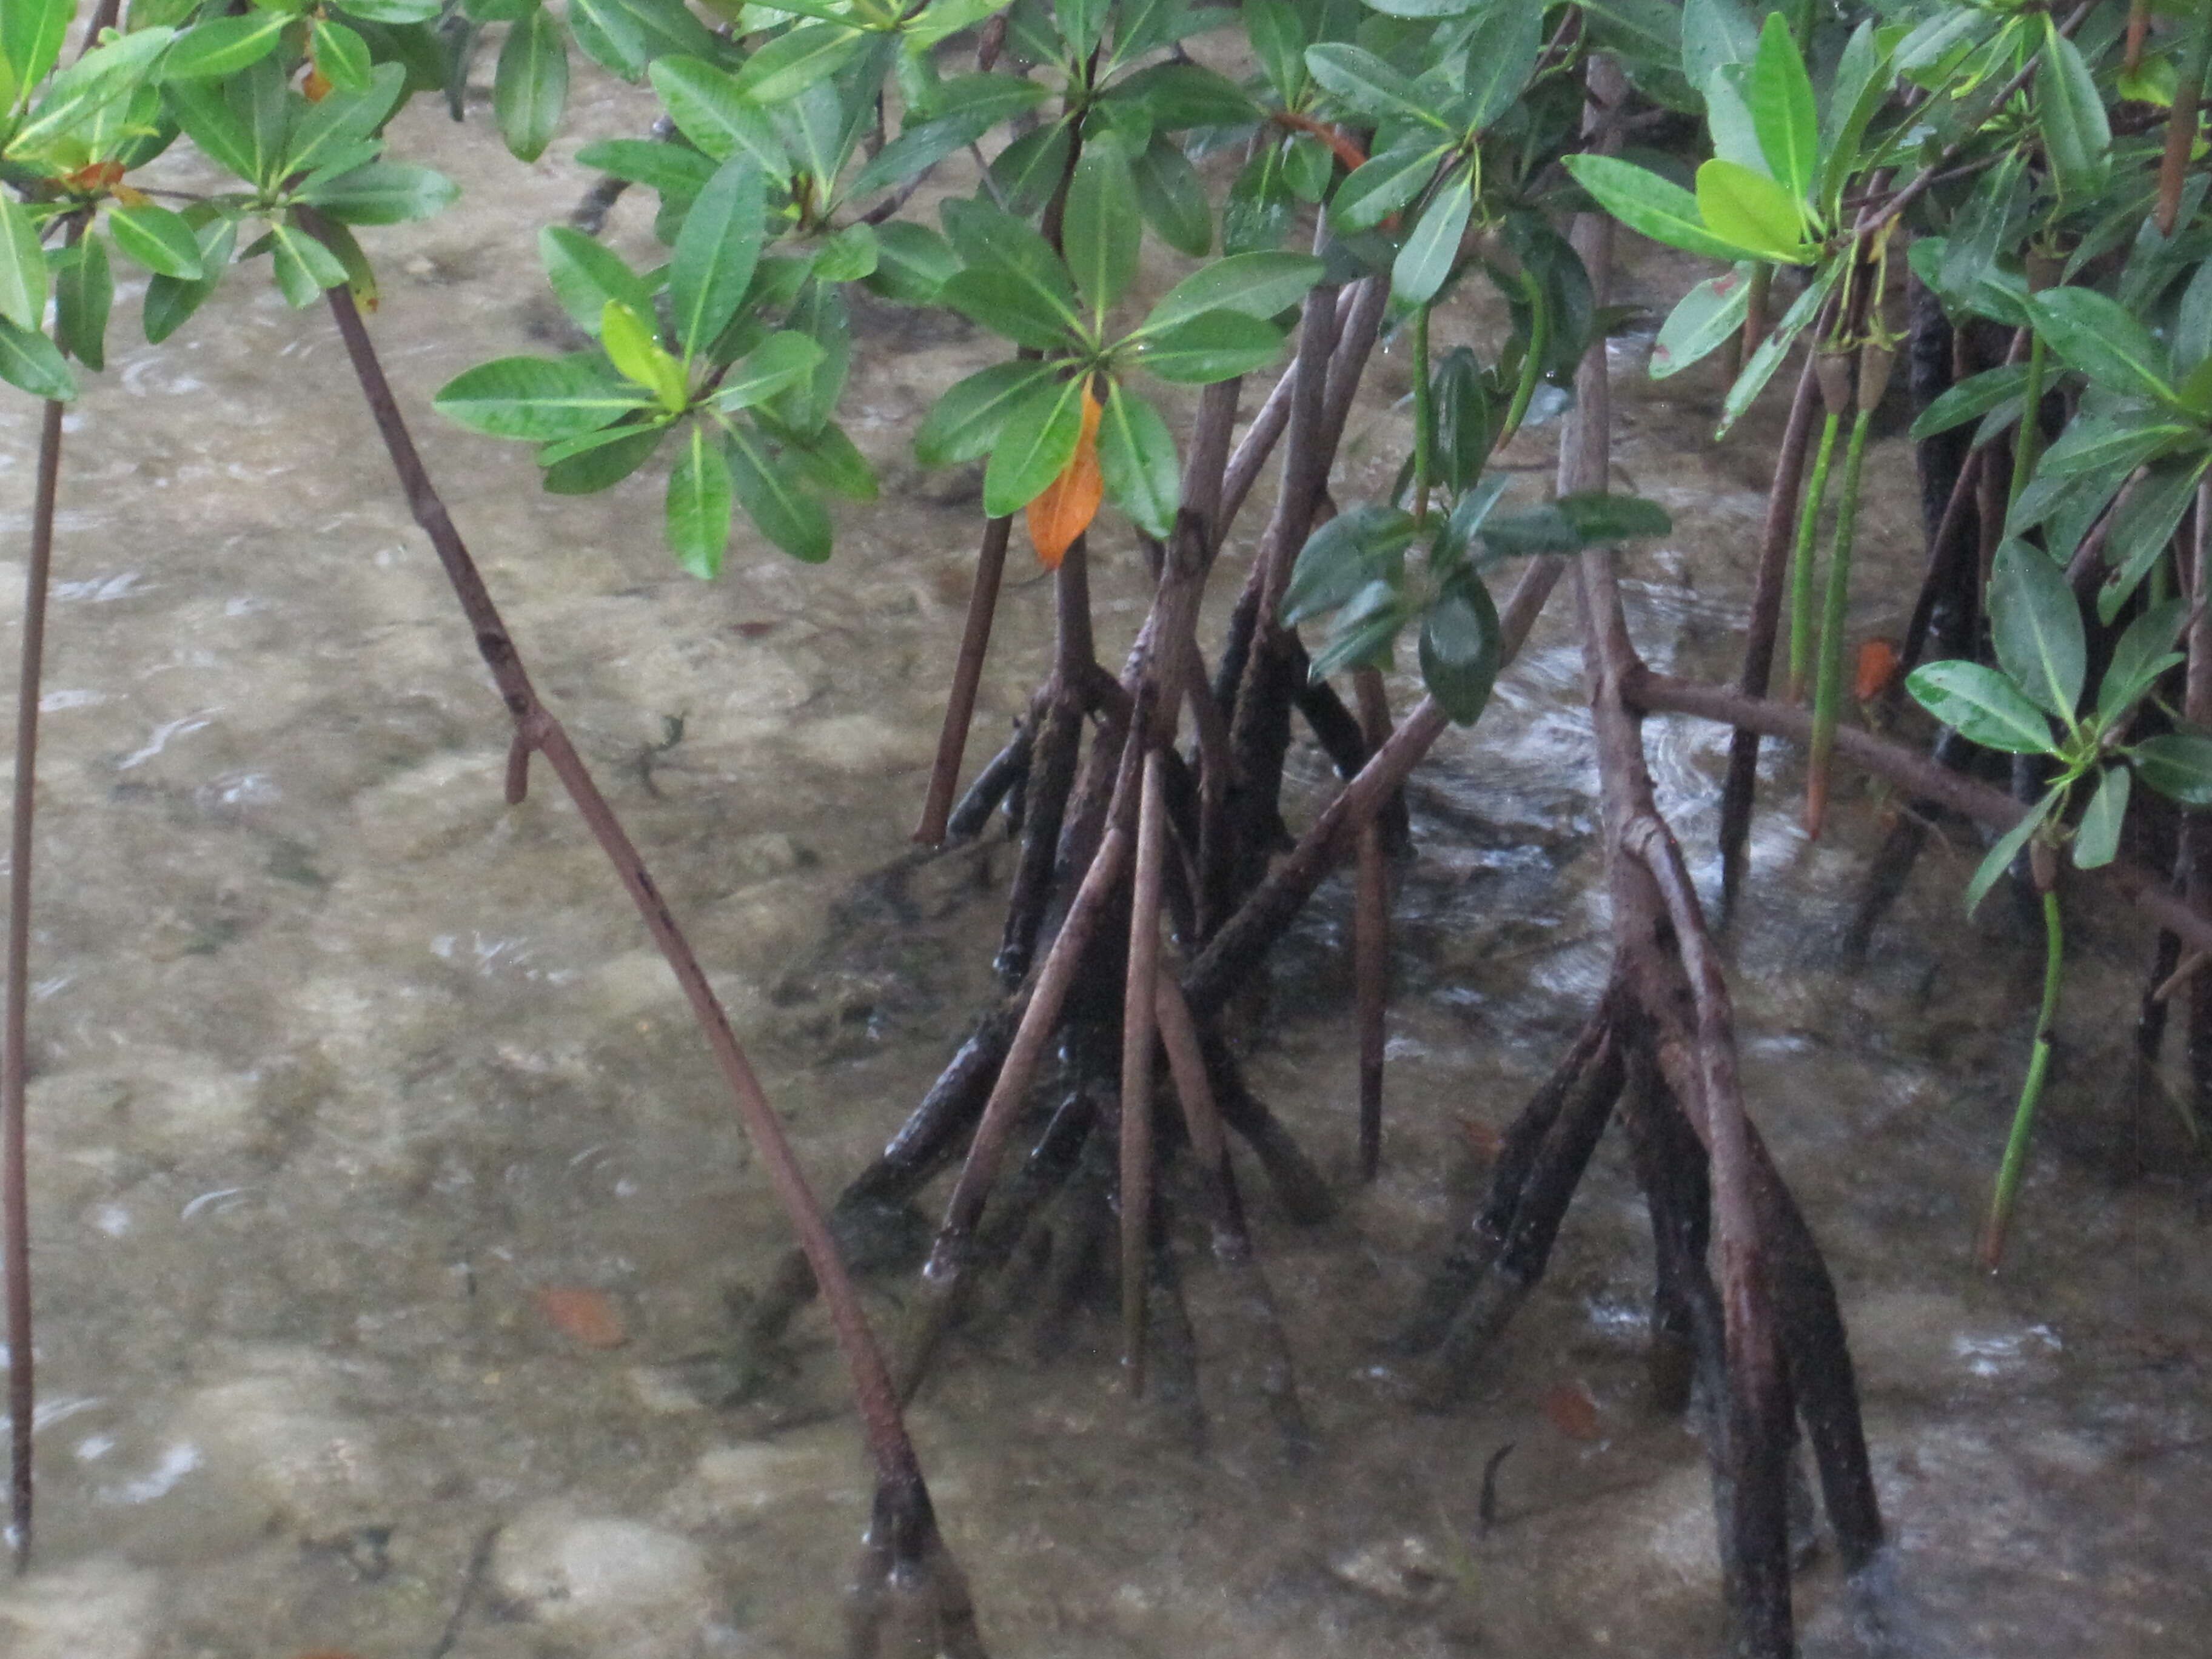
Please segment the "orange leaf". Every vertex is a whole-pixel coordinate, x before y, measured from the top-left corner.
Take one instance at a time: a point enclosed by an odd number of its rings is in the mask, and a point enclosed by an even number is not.
[[[320,103],[331,89],[333,85],[319,69],[311,66],[301,87],[302,94],[309,103]]]
[[[1888,641],[1876,638],[1863,642],[1858,651],[1854,693],[1860,702],[1872,702],[1887,690],[1896,677],[1900,665],[1898,653]]]
[[[1066,468],[1025,509],[1030,536],[1042,564],[1056,570],[1073,541],[1085,532],[1096,515],[1103,497],[1103,481],[1097,453],[1097,432],[1103,409],[1086,382],[1082,392],[1081,427],[1075,450]]]
[[[585,1346],[598,1349],[610,1349],[622,1346],[628,1338],[623,1315],[611,1297],[601,1291],[581,1287],[544,1287],[536,1291],[537,1304],[548,1321],[564,1334]]]
[[[1577,1441],[1594,1442],[1602,1436],[1598,1407],[1585,1387],[1578,1382],[1569,1382],[1557,1384],[1546,1391],[1540,1404],[1546,1418],[1564,1434]]]

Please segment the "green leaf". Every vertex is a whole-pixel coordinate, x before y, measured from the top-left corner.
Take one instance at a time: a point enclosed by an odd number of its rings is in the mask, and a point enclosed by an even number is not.
[[[1108,97],[1114,102],[1128,102],[1143,107],[1156,131],[1172,131],[1197,127],[1234,127],[1258,121],[1264,112],[1239,86],[1219,73],[1194,63],[1165,62],[1141,70],[1112,88]]]
[[[1735,263],[1753,250],[1727,240],[1706,228],[1698,198],[1668,179],[1613,157],[1581,153],[1565,157],[1564,164],[1577,182],[1608,213],[1630,229],[1663,244],[1692,253]]]
[[[10,0],[0,9],[0,57],[4,57],[15,87],[25,89],[37,85],[54,68],[76,8],[76,0]]]
[[[2009,868],[2046,817],[2050,816],[2060,796],[2055,792],[2046,792],[2016,825],[1994,844],[1969,883],[1965,897],[1966,914],[1971,919],[1984,895]]]
[[[903,182],[1001,125],[1035,108],[1048,97],[1048,89],[1041,83],[1004,73],[966,75],[944,83],[926,109],[912,110],[901,134],[866,164],[848,187],[848,195],[859,196]]]
[[[1097,454],[1104,491],[1133,522],[1147,533],[1164,539],[1172,532],[1180,502],[1180,471],[1175,441],[1164,419],[1149,403],[1115,383],[1110,384],[1097,432]]]
[[[1749,103],[1761,151],[1774,179],[1790,197],[1802,202],[1811,191],[1819,169],[1817,110],[1811,82],[1789,24],[1778,11],[1770,11],[1765,17],[1748,81]]]
[[[732,412],[760,404],[807,380],[826,356],[821,345],[810,335],[793,330],[781,330],[769,335],[726,375],[712,400],[716,408]]]
[[[958,260],[946,239],[930,227],[896,218],[877,228],[878,264],[867,281],[870,289],[898,303],[916,306],[935,304],[943,284],[959,267]]]
[[[1723,436],[1750,406],[1784,361],[1799,335],[1813,323],[1850,262],[1848,255],[1838,255],[1826,261],[1778,324],[1753,353],[1723,400],[1723,418],[1715,436]]]
[[[1102,320],[1136,276],[1143,227],[1133,176],[1121,144],[1103,136],[1085,143],[1069,185],[1063,228],[1064,253],[1079,296]]]
[[[602,243],[568,226],[548,226],[539,232],[540,257],[556,300],[576,325],[596,337],[607,300],[617,299],[641,314],[651,308],[651,286]]]
[[[1006,516],[1023,508],[1064,471],[1074,453],[1082,429],[1081,380],[1074,378],[1035,386],[1019,401],[1007,419],[1001,440],[991,453],[985,476],[983,505],[987,516]]]
[[[441,413],[467,428],[496,437],[545,441],[576,436],[605,427],[633,411],[648,407],[652,400],[630,386],[612,385],[586,360],[514,356],[483,363],[453,379],[436,394],[433,404]]]
[[[96,231],[86,234],[75,249],[65,250],[56,260],[53,272],[57,301],[57,334],[62,348],[95,372],[105,367],[105,337],[113,296],[113,282],[103,239]]]
[[[1736,249],[1780,262],[1802,264],[1813,263],[1814,251],[1804,244],[1802,216],[1796,199],[1774,180],[1735,163],[1717,157],[1702,164],[1697,173],[1696,204],[1705,228]]]
[[[1212,210],[1203,183],[1180,145],[1161,134],[1130,165],[1140,212],[1146,224],[1169,246],[1192,258],[1203,258],[1212,248],[1213,235]]]
[[[393,25],[424,24],[438,17],[442,9],[442,0],[345,0],[340,9],[356,17],[374,22]]]
[[[1372,228],[1418,197],[1450,147],[1430,143],[1425,133],[1419,141],[1381,150],[1346,178],[1329,203],[1331,225],[1346,232]]]
[[[1389,667],[1396,636],[1412,615],[1407,598],[1389,580],[1376,580],[1359,591],[1338,611],[1323,647],[1314,654],[1309,678],[1315,684],[1343,668],[1362,666]]]
[[[1188,384],[1211,384],[1264,366],[1279,356],[1285,336],[1269,322],[1234,311],[1215,310],[1200,313],[1139,342],[1135,360],[1139,365],[1164,380]]]
[[[283,30],[293,20],[284,12],[256,10],[237,16],[218,16],[198,22],[176,37],[161,62],[162,78],[172,81],[224,78],[265,58],[276,50]]]
[[[2117,855],[2123,823],[2130,793],[2131,775],[2126,767],[2115,765],[2103,770],[2097,788],[2080,823],[2073,846],[2073,860],[2078,868],[2087,871],[2110,864]]]
[[[1285,107],[1295,107],[1308,77],[1303,55],[1311,39],[1297,8],[1282,0],[1247,0],[1242,10],[1249,46],[1279,103]]]
[[[565,44],[557,24],[542,4],[534,6],[511,29],[498,57],[494,82],[494,109],[501,137],[512,155],[526,162],[541,155],[560,126],[568,92],[569,69]]]
[[[1310,47],[1304,55],[1307,68],[1318,85],[1357,112],[1377,119],[1407,118],[1449,132],[1448,125],[1417,87],[1384,61],[1360,47],[1344,42],[1328,42]]]
[[[875,228],[865,222],[856,222],[836,232],[823,240],[813,260],[813,276],[819,282],[838,283],[863,280],[876,270],[878,260],[878,247]]]
[[[368,88],[373,67],[368,45],[356,30],[326,17],[317,17],[313,23],[310,35],[312,56],[315,67],[335,90],[358,93]]]
[[[865,505],[878,500],[878,490],[873,471],[840,425],[832,420],[803,440],[780,429],[775,434],[784,446],[782,460],[805,483]]]
[[[194,230],[180,215],[149,204],[134,206],[114,205],[107,214],[107,227],[119,251],[151,272],[185,281],[197,280],[203,273],[200,246]]]
[[[2003,404],[2023,396],[2028,369],[2025,363],[2002,365],[1958,381],[1936,398],[1913,422],[1908,435],[1918,441],[1979,417]]]
[[[212,218],[199,228],[198,240],[204,275],[197,281],[188,282],[156,276],[149,282],[143,309],[143,327],[149,343],[160,343],[172,335],[213,293],[230,261],[235,237],[235,226],[229,219]]]
[[[40,331],[21,328],[12,322],[0,317],[0,377],[35,397],[67,402],[76,396],[76,384],[69,367],[53,342]]]
[[[1455,724],[1473,724],[1486,705],[1501,662],[1501,628],[1493,601],[1479,578],[1469,574],[1447,586],[1423,616],[1419,637],[1419,656],[1425,687]]]
[[[2110,471],[2123,477],[2142,465],[2186,442],[2193,434],[2189,428],[2168,422],[2152,422],[2095,414],[2078,414],[2039,461],[2037,477],[2046,481],[2058,481],[2075,476]]]
[[[720,438],[708,430],[705,422],[696,421],[688,427],[677,463],[671,473],[665,499],[665,530],[667,543],[679,566],[696,577],[708,580],[720,574],[732,527],[734,495],[731,471]]]
[[[742,423],[731,434],[728,459],[737,501],[758,529],[786,552],[806,563],[823,563],[832,552],[832,529],[826,509],[799,485],[788,463],[771,458]]]
[[[2147,610],[2130,624],[2118,643],[2099,687],[2096,710],[2099,724],[2107,729],[2116,725],[2165,672],[2185,659],[2172,648],[2189,613],[2188,601],[2176,597]]]
[[[635,80],[646,68],[651,54],[639,21],[617,0],[569,0],[567,14],[569,28],[580,49],[597,64],[625,79]]]
[[[2047,158],[2062,200],[2078,202],[2094,198],[2103,188],[2110,171],[2112,137],[2102,100],[2079,48],[2058,32],[2051,17],[2045,14],[2045,40],[2034,79],[2035,100]]]
[[[574,159],[580,167],[597,169],[644,185],[659,193],[665,204],[676,203],[687,207],[716,169],[717,161],[685,144],[646,140],[618,139],[599,141],[580,148]]]
[[[281,167],[270,176],[325,171],[366,143],[374,145],[376,134],[407,93],[407,70],[397,63],[385,63],[372,70],[367,88],[357,92],[331,91],[318,105],[290,106],[295,119],[286,142]],[[238,153],[239,160],[210,151],[217,161],[252,179],[259,163],[253,139],[224,104],[217,103],[216,141]],[[211,90],[197,85],[169,88],[172,100],[211,100]],[[205,149],[209,146],[198,130],[187,121],[185,130]],[[230,131],[219,131],[226,122]]]
[[[1066,350],[1081,337],[1081,325],[1073,308],[1073,290],[1063,295],[1005,266],[979,266],[963,270],[947,280],[939,291],[939,301],[981,325],[1019,344],[1042,350]]]
[[[2068,285],[2032,295],[2029,303],[2035,330],[2067,363],[2099,385],[2125,396],[2145,397],[2172,404],[2175,392],[2164,374],[2165,355],[2143,325],[2115,301],[2094,289]]]
[[[1983,665],[1954,659],[1923,665],[1907,678],[1907,690],[1933,716],[1974,743],[2008,753],[2055,753],[2047,716],[2003,675]]]
[[[1474,206],[1471,173],[1461,169],[1447,179],[1431,198],[1393,265],[1392,294],[1402,301],[1416,306],[1427,304],[1438,295],[1457,261],[1461,243]]]
[[[1543,46],[1541,27],[1545,6],[1535,3],[1492,3],[1483,11],[1469,37],[1466,54],[1465,104],[1454,112],[1468,131],[1487,130],[1504,116],[1526,93],[1528,79]]]
[[[1018,359],[988,368],[957,382],[940,397],[915,434],[914,446],[917,459],[925,466],[942,466],[978,459],[996,447],[1014,410],[1037,387],[1054,380],[1059,371],[1054,365]]]
[[[358,167],[301,191],[302,198],[339,222],[354,225],[386,225],[428,218],[443,210],[459,196],[459,187],[447,176],[426,167],[409,163],[380,161]]]
[[[1226,257],[1199,269],[1179,283],[1158,301],[1137,331],[1140,336],[1158,333],[1207,312],[1229,311],[1270,319],[1301,301],[1325,270],[1322,261],[1311,256],[1282,252],[1261,252]]]
[[[1845,186],[1857,171],[1866,128],[1889,97],[1893,79],[1879,43],[1874,18],[1863,19],[1845,44],[1829,88],[1821,129],[1822,161],[1817,204],[1832,219],[1838,215]]]
[[[736,314],[754,276],[763,242],[766,185],[761,170],[750,156],[738,153],[726,161],[702,191],[686,216],[670,261],[668,285],[677,349],[688,362],[716,337]]]
[[[31,156],[50,143],[79,131],[88,118],[111,103],[136,93],[149,66],[171,47],[174,33],[165,27],[149,27],[98,46],[53,77],[23,125],[6,142],[9,153],[18,159]]]
[[[2198,453],[2154,466],[2136,483],[2112,515],[2105,545],[2105,559],[2112,572],[2098,592],[2100,618],[2109,623],[2163,555],[2212,459]]]
[[[810,21],[774,39],[748,59],[737,76],[737,89],[766,109],[792,101],[817,83],[824,82],[851,61],[868,42],[868,34],[840,24]]]
[[[621,424],[543,447],[536,458],[545,471],[542,483],[550,493],[585,495],[603,490],[632,475],[653,455],[666,435],[668,426],[659,420],[644,425]]]
[[[2170,733],[2149,738],[2126,751],[2143,782],[2158,793],[2185,806],[2212,807],[2212,738],[2186,733]]]
[[[1753,63],[1762,43],[1758,27],[1746,13],[1740,0],[1683,0],[1680,49],[1683,73],[1692,86],[1704,89],[1715,70],[1726,64]]]
[[[0,186],[0,317],[26,331],[37,331],[43,324],[48,290],[47,266],[36,222],[8,190]]]
[[[1403,556],[1419,530],[1412,516],[1401,509],[1377,502],[1361,502],[1341,513],[1310,535],[1298,555],[1284,597],[1281,619],[1290,625],[1340,609],[1370,584],[1379,581],[1394,587],[1403,574]]]
[[[166,88],[167,99],[183,131],[210,161],[242,179],[257,183],[257,157],[251,134],[231,110],[215,85],[192,83]]]
[[[1990,586],[1990,625],[1998,663],[2012,683],[2045,712],[2070,725],[2079,702],[2086,668],[2086,642],[2079,607],[2063,573],[2051,557],[2014,538],[1999,545]]]
[[[1668,377],[1701,361],[1740,331],[1748,311],[1753,266],[1750,262],[1740,262],[1733,269],[1692,286],[1677,303],[1659,331],[1650,358],[1648,373],[1654,380]]]
[[[672,413],[682,411],[690,400],[683,366],[659,343],[649,324],[619,300],[609,299],[603,308],[599,333],[602,345],[615,368],[630,380],[651,391],[662,407]]]
[[[750,155],[768,174],[781,182],[791,177],[790,161],[765,110],[739,90],[734,77],[710,64],[689,57],[675,56],[655,58],[646,73],[679,132],[719,164],[738,152]]]
[[[1297,213],[1298,202],[1291,187],[1282,145],[1263,144],[1238,173],[1224,204],[1222,227],[1224,252],[1233,254],[1277,249]]]
[[[1672,518],[1656,503],[1644,498],[1600,492],[1581,492],[1562,496],[1552,503],[1585,546],[1671,534]]]
[[[345,284],[348,276],[341,261],[318,240],[289,222],[272,225],[270,232],[275,279],[289,307],[300,310],[315,303],[327,289]]]

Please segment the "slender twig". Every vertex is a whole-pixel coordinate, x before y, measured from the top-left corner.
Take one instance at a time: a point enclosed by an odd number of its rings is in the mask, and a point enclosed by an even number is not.
[[[43,406],[21,644],[12,805],[4,1055],[0,1055],[0,1205],[3,1205],[11,1462],[11,1529],[15,1569],[27,1571],[31,1559],[33,1511],[33,1431],[35,1397],[27,1208],[27,1116],[28,952],[31,913],[36,754],[50,574],[65,405],[50,399]]]
[[[704,971],[641,857],[556,716],[540,701],[511,637],[418,453],[350,292],[342,284],[326,295],[363,393],[416,521],[432,542],[515,727],[515,749],[544,755],[614,868],[683,989],[816,1277],[846,1360],[878,1479],[878,1519],[890,1533],[874,1540],[902,1568],[920,1561],[934,1540],[934,1524],[918,1459],[905,1430],[895,1391],[823,1212],[806,1182],[781,1124],[765,1097]]]
[[[987,655],[1012,523],[1011,516],[989,520],[981,541],[952,684],[921,816],[913,838],[922,845],[935,845],[943,841],[975,707],[982,669]]]
[[[1156,988],[1158,977],[1160,908],[1167,827],[1164,760],[1157,749],[1145,755],[1124,1000],[1120,1109],[1120,1219],[1124,1364],[1130,1392],[1138,1396],[1144,1393],[1147,1268],[1152,1224],[1152,1101]]]

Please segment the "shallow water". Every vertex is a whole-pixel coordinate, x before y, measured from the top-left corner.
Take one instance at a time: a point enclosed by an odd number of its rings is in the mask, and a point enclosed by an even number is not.
[[[866,1515],[866,1480],[818,1312],[741,1404],[702,1404],[690,1360],[727,1345],[726,1291],[763,1280],[787,1242],[673,986],[571,811],[542,775],[525,806],[505,807],[497,703],[318,313],[291,313],[250,270],[171,345],[119,349],[70,420],[41,767],[32,1138],[40,1309],[40,1565],[0,1592],[0,1650],[11,1659],[276,1659],[331,1648],[362,1657],[781,1655],[834,1652],[841,1578]],[[1407,1410],[1381,1366],[1382,1340],[1432,1260],[1466,1150],[1510,1117],[1585,1012],[1606,969],[1578,656],[1560,604],[1503,684],[1478,735],[1453,734],[1413,792],[1420,860],[1403,878],[1385,1171],[1372,1189],[1344,1181],[1352,1153],[1343,896],[1333,890],[1285,951],[1252,1069],[1263,1091],[1340,1183],[1346,1203],[1319,1227],[1289,1226],[1251,1176],[1266,1263],[1319,1449],[1286,1465],[1220,1276],[1194,1251],[1183,1264],[1198,1333],[1207,1439],[1194,1452],[1174,1412],[1117,1390],[1103,1323],[1083,1325],[1073,1353],[1040,1365],[1018,1335],[954,1343],[914,1414],[949,1540],[1000,1655],[1407,1655],[1712,1651],[1717,1639],[1707,1474],[1693,1436],[1643,1404],[1645,1245],[1634,1186],[1609,1142],[1571,1216],[1544,1286],[1449,1415]],[[1830,840],[1808,845],[1789,805],[1794,762],[1776,756],[1753,880],[1729,940],[1753,1108],[1826,1248],[1850,1322],[1894,1549],[1868,1585],[1817,1563],[1802,1585],[1807,1651],[2197,1655],[2211,1613],[2200,1176],[2171,1113],[2120,1097],[2129,1019],[2148,940],[2125,920],[2079,920],[2057,1066],[2006,1275],[1969,1267],[1973,1228],[2024,1059],[2039,950],[2000,902],[1959,921],[1958,889],[1978,849],[1931,849],[1869,961],[1845,971],[1838,950],[1883,804],[1847,792]],[[435,471],[542,686],[691,931],[819,1185],[857,1170],[940,1065],[983,994],[1004,859],[968,856],[884,903],[865,878],[900,855],[933,743],[972,556],[974,506],[905,459],[912,425],[941,386],[998,353],[965,328],[864,310],[846,422],[887,479],[883,507],[845,515],[836,562],[809,571],[742,535],[719,583],[676,574],[657,537],[658,482],[583,501],[546,497],[521,448],[441,428],[424,406],[460,368],[538,347],[562,327],[536,275],[534,228],[573,204],[576,143],[643,129],[651,112],[633,91],[583,88],[573,132],[536,167],[497,155],[490,135],[416,114],[398,148],[452,170],[469,191],[447,217],[377,242],[387,292],[373,320]],[[1623,479],[1674,512],[1676,532],[1628,561],[1638,641],[1658,665],[1723,673],[1740,628],[1765,440],[1708,442],[1714,386],[1646,386],[1621,350]],[[1664,803],[1705,880],[1723,742],[1714,728],[1656,720],[1648,733]],[[972,766],[1039,675],[1049,595],[1021,580],[1002,609]],[[1885,447],[1864,531],[1870,588],[1909,592],[1914,498],[1904,456]],[[1401,361],[1387,357],[1338,483],[1341,499],[1386,484]],[[0,515],[21,550],[36,410],[0,399]],[[1141,567],[1103,537],[1102,648],[1116,653],[1143,610]],[[1481,1474],[1510,1441],[1494,1525],[1477,1536]],[[1507,459],[1540,477],[1548,433],[1532,432]],[[1639,294],[1674,291],[1663,260],[1640,267]],[[616,236],[641,252],[644,215],[618,211]]]

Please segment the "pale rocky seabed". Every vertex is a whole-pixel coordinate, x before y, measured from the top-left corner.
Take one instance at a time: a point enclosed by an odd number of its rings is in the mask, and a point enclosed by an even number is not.
[[[542,771],[529,803],[501,800],[507,726],[428,546],[411,526],[325,314],[287,311],[258,265],[158,349],[118,305],[110,369],[70,415],[41,765],[33,1008],[41,1534],[31,1577],[0,1587],[6,1659],[791,1659],[839,1650],[836,1591],[865,1519],[868,1488],[818,1312],[745,1404],[714,1407],[689,1361],[727,1342],[726,1291],[767,1274],[787,1236],[672,982],[572,811]],[[1642,1404],[1647,1243],[1623,1153],[1610,1141],[1571,1218],[1549,1275],[1464,1407],[1408,1413],[1377,1372],[1382,1339],[1432,1259],[1469,1126],[1506,1121],[1575,1026],[1607,959],[1577,654],[1563,595],[1474,733],[1455,733],[1413,793],[1420,860],[1404,877],[1385,1173],[1360,1192],[1347,1181],[1353,1085],[1340,896],[1333,890],[1284,953],[1255,1076],[1347,1200],[1335,1220],[1291,1228],[1255,1184],[1255,1218],[1320,1449],[1284,1465],[1202,1253],[1187,1255],[1210,1448],[1194,1455],[1160,1407],[1132,1407],[1102,1323],[1079,1329],[1078,1353],[1039,1366],[1026,1343],[956,1343],[914,1414],[948,1540],[969,1573],[994,1652],[1020,1656],[1648,1655],[1714,1651],[1718,1619],[1702,1455]],[[1747,912],[1729,944],[1752,1103],[1826,1249],[1844,1296],[1895,1539],[1876,1583],[1845,1587],[1830,1559],[1804,1577],[1808,1653],[2195,1656],[2208,1651],[2212,1359],[2202,1177],[2163,1105],[2131,1112],[2116,1080],[2148,939],[2126,919],[2078,915],[2059,1059],[2008,1265],[1994,1282],[1967,1261],[2029,1036],[2034,933],[1995,901],[1962,925],[1958,892],[1978,849],[1932,850],[1863,968],[1844,972],[1836,946],[1879,833],[1879,803],[1853,786],[1831,841],[1808,846],[1794,825],[1795,757],[1774,756]],[[917,473],[906,447],[918,416],[952,380],[1001,353],[964,325],[863,305],[843,418],[886,480],[878,507],[842,512],[835,560],[800,568],[741,529],[720,582],[676,572],[658,540],[659,473],[584,501],[545,495],[526,450],[459,434],[427,410],[452,374],[492,356],[544,348],[565,329],[534,257],[586,182],[567,159],[584,140],[643,131],[648,102],[586,80],[562,142],[529,168],[426,106],[395,129],[465,187],[444,218],[374,235],[385,278],[377,334],[419,439],[546,694],[635,835],[726,999],[820,1188],[834,1192],[932,1078],[984,994],[997,902],[970,877],[988,854],[955,859],[892,896],[865,880],[902,852],[934,738],[977,526],[960,481]],[[1771,431],[1710,443],[1716,382],[1646,383],[1631,342],[1618,346],[1620,478],[1676,515],[1628,562],[1639,641],[1660,665],[1732,664]],[[1001,611],[971,770],[1041,673],[1049,593],[1018,579]],[[1649,729],[1665,804],[1711,879],[1711,804],[1725,738],[1686,722]],[[37,406],[0,398],[0,602],[18,615]],[[1910,459],[1878,453],[1866,592],[1908,592],[1916,565]],[[1402,353],[1381,362],[1342,498],[1382,489],[1401,448]],[[1116,653],[1142,612],[1141,562],[1109,532],[1099,560],[1102,649]],[[593,1347],[560,1328],[538,1292],[593,1289],[611,1298],[627,1340]],[[1475,1536],[1490,1455],[1515,1445],[1496,1526]],[[1555,1423],[1560,1389],[1595,1402],[1597,1438]],[[1627,286],[1656,306],[1680,271],[1649,258]],[[614,240],[641,258],[646,204],[626,202]],[[1534,489],[1548,429],[1508,455]],[[1487,337],[1473,301],[1438,336]]]

